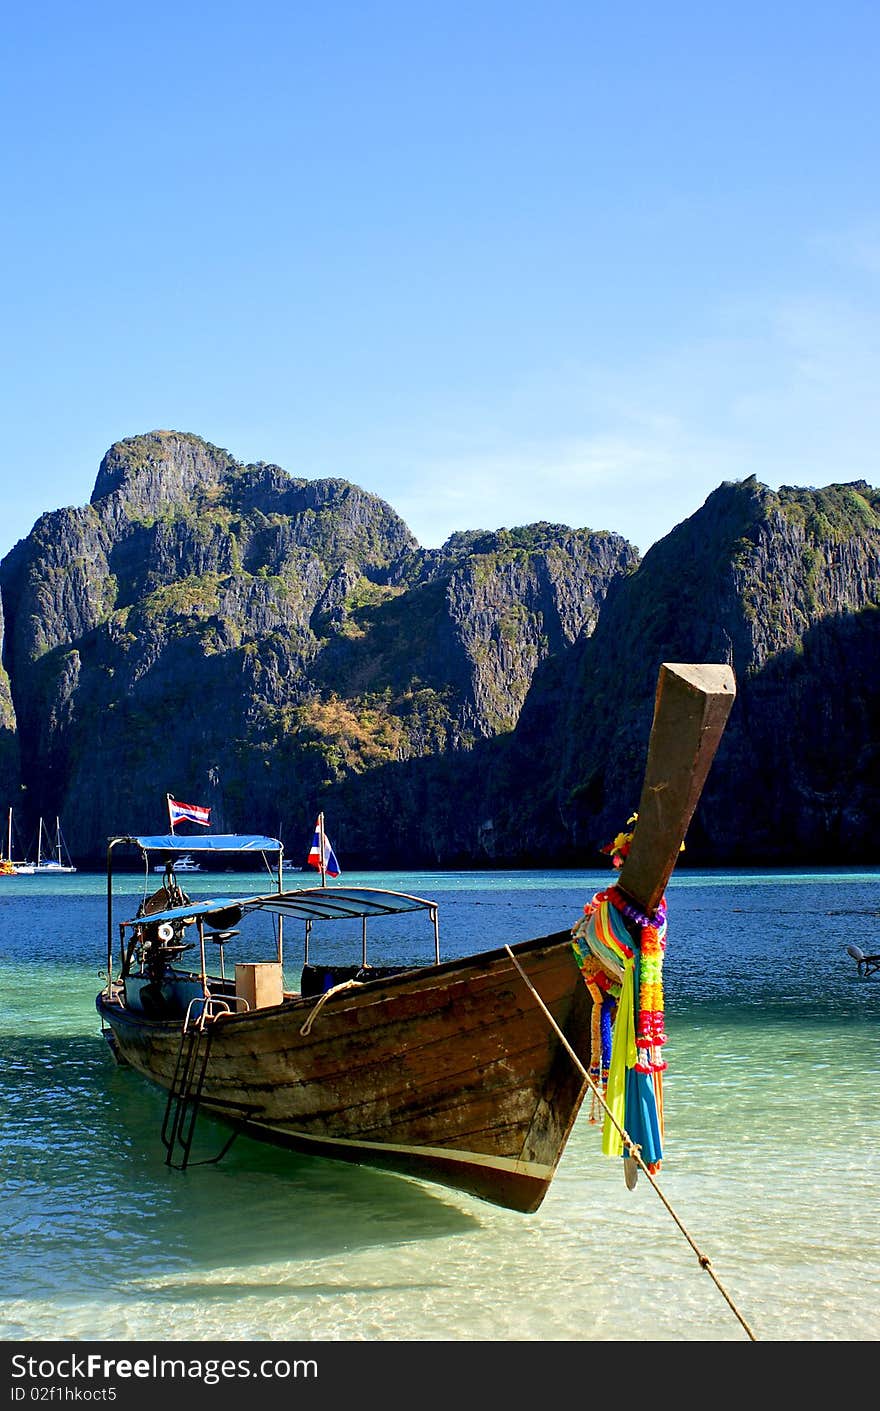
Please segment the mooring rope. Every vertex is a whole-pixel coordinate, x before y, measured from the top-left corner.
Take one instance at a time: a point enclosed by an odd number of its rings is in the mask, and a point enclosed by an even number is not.
[[[650,1182],[657,1195],[695,1253],[700,1266],[711,1278],[752,1342],[758,1339],[717,1276],[707,1255],[702,1252],[667,1199],[655,1178],[642,1159],[640,1149],[617,1121],[607,1104],[604,1095],[580,1060],[538,992],[516,958],[509,946],[505,945],[505,949],[577,1068],[592,1090],[620,1135],[630,1156]]]
[[[300,1029],[301,1035],[307,1036],[310,1032],[315,1019],[328,999],[341,992],[361,984],[362,982],[353,979],[349,979],[336,985],[323,992],[317,1003],[312,1009],[308,1018]]]

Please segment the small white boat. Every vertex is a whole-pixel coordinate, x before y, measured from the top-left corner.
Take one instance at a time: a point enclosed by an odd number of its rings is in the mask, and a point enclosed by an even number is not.
[[[174,861],[173,870],[177,873],[195,873],[203,870],[200,864],[194,860],[190,854],[187,853],[182,855]],[[153,866],[153,873],[163,873],[166,869],[166,864],[157,864]]]

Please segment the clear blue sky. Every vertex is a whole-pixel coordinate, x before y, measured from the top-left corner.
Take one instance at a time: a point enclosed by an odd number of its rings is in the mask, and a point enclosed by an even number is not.
[[[541,519],[619,531],[643,550],[698,508],[720,482],[753,474],[771,486],[877,478],[880,412],[878,83],[880,6],[851,0],[611,4],[581,0],[349,3],[56,3],[10,8],[3,22],[3,210],[2,555],[46,510],[88,502],[101,456],[115,440],[161,427],[196,433],[244,461],[273,460],[295,475],[345,477],[388,499],[427,547],[458,529],[508,527]]]

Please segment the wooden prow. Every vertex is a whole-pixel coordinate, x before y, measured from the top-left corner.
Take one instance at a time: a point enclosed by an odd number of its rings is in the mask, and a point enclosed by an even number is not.
[[[736,693],[735,676],[727,665],[665,663],[660,667],[645,775],[632,842],[616,883],[644,912],[652,913],[662,899],[727,721]]]

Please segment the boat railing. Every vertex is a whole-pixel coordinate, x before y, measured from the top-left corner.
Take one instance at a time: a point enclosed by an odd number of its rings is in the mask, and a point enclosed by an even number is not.
[[[234,1006],[239,1006],[242,1013],[250,1008],[247,1000],[238,994],[223,997],[213,996],[198,996],[189,1001],[183,1023],[183,1034],[193,1029],[203,1029],[205,1025],[224,1015],[239,1012]]]
[[[112,1004],[122,1004],[124,1000],[124,981],[120,978],[115,978],[111,975],[108,976],[106,971],[99,971],[99,978],[106,979],[107,983],[101,992],[103,998]]]
[[[880,971],[880,953],[866,954],[859,946],[850,943],[846,947],[847,952],[857,963],[857,973],[869,979],[875,972]]]

